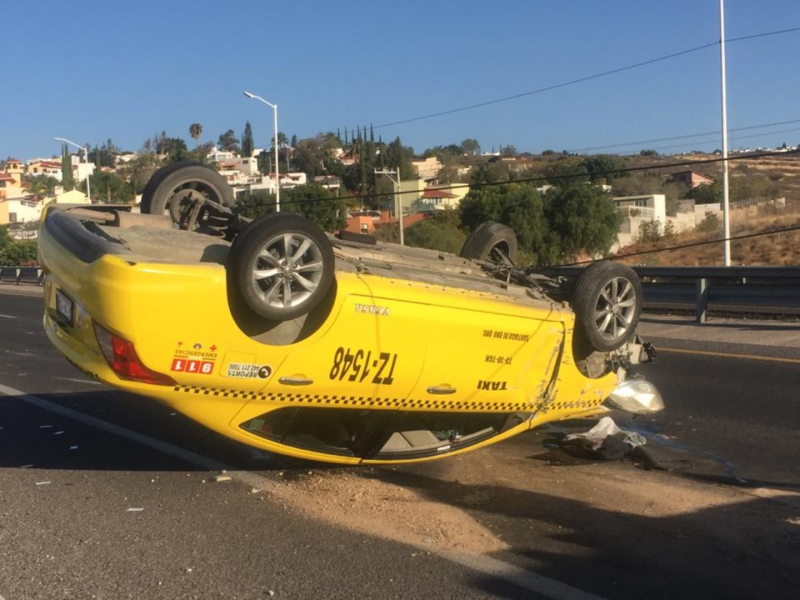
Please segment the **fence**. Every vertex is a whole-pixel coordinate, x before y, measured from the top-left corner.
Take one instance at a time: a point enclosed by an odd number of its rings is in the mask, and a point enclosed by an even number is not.
[[[43,285],[44,276],[41,268],[37,267],[0,267],[0,284],[12,283],[16,285],[26,284],[39,285]]]
[[[800,316],[800,267],[633,267],[643,282],[644,309],[691,311],[695,313],[698,322],[706,322],[709,311],[739,316],[753,314],[780,316]],[[575,277],[582,271],[579,266],[546,270],[547,274]]]

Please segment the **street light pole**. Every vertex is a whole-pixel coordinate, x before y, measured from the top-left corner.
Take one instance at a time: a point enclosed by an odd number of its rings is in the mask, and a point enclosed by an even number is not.
[[[727,111],[726,86],[726,65],[725,42],[724,9],[724,0],[720,0],[720,44],[721,78],[722,130],[722,142],[723,196],[722,200],[723,216],[724,260],[724,266],[730,266],[731,260],[730,225],[729,194],[728,142]]]
[[[276,181],[276,212],[280,212],[280,193],[279,170],[278,128],[278,105],[270,102],[259,96],[253,94],[247,91],[244,91],[244,95],[249,98],[258,100],[267,105],[273,109],[274,125],[274,154]]]
[[[65,138],[55,137],[54,140],[64,142],[71,145],[76,147],[84,151],[84,155],[85,161],[87,165],[87,176],[86,180],[87,184],[87,194],[90,204],[91,202],[90,179],[91,172],[89,174],[88,163],[89,165],[88,156],[88,146],[85,147],[75,143]]]
[[[399,224],[399,241],[400,245],[404,245],[404,236],[403,213],[401,194],[402,190],[401,185],[400,173],[399,169],[389,170],[391,169],[375,169],[374,172],[377,175],[385,175],[393,184],[397,186],[397,192],[395,196],[395,201]],[[396,180],[391,177],[391,175],[396,175]]]

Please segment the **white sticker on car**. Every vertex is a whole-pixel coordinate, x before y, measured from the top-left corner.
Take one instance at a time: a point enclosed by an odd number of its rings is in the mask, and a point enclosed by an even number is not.
[[[255,378],[266,379],[270,377],[272,373],[271,366],[246,363],[229,363],[227,370],[227,377],[234,378]]]

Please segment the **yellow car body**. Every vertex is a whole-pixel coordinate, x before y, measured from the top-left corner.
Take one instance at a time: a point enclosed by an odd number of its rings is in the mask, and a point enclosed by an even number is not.
[[[270,346],[247,335],[235,321],[229,303],[225,267],[220,264],[171,262],[143,256],[105,252],[86,257],[48,225],[52,215],[48,211],[39,236],[41,262],[46,274],[44,328],[53,345],[81,371],[112,387],[154,398],[224,436],[266,450],[302,458],[349,464],[412,462],[447,456],[482,447],[549,422],[605,412],[603,404],[619,381],[614,372],[588,379],[577,367],[571,350],[575,316],[566,305],[539,299],[515,300],[503,295],[357,272],[336,271],[336,291],[327,315],[309,336],[294,343]],[[489,432],[477,425],[477,433],[426,446],[424,451],[405,450],[356,453],[314,441],[313,431],[326,429],[326,415],[334,417],[331,428],[364,414],[383,422],[392,412],[406,416],[479,415],[492,425]],[[158,385],[124,377],[111,368],[98,339],[99,331],[109,332],[131,343],[139,360],[148,370],[166,377]],[[289,411],[309,430],[293,439],[286,431]]]

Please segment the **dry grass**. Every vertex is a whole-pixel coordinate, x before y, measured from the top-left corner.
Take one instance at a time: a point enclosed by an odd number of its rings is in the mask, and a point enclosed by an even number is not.
[[[800,265],[800,230],[731,241],[731,262],[736,265],[752,265],[795,266]],[[723,244],[719,242],[690,248],[682,248],[627,258],[617,258],[621,262],[632,265],[667,266],[721,266],[723,262]],[[732,211],[731,236],[737,236],[766,232],[794,227],[800,228],[800,208],[796,205],[783,214],[777,215],[758,214],[754,211]],[[722,238],[722,228],[710,233],[688,232],[648,244],[636,244],[620,249],[619,255],[713,240]]]

